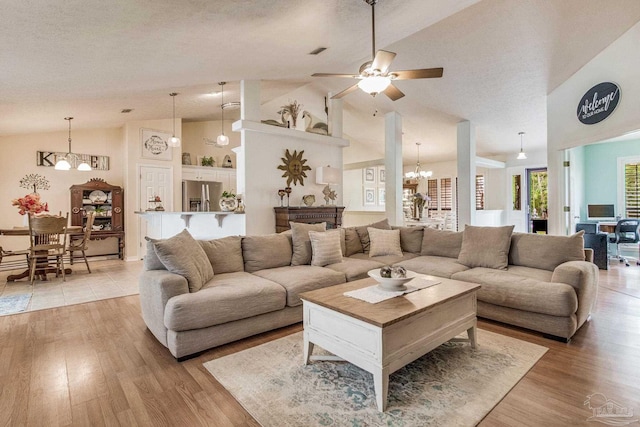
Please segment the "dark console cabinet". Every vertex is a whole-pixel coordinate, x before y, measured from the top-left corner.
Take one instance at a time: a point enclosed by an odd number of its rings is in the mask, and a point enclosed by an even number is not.
[[[290,229],[289,222],[312,223],[316,223],[327,222],[327,229],[338,228],[342,225],[342,214],[345,207],[333,206],[319,206],[317,207],[275,207],[276,224],[276,232],[279,233]]]

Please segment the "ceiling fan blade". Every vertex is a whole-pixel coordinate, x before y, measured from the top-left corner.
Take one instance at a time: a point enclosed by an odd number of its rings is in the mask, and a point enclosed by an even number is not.
[[[324,73],[315,73],[311,75],[313,76],[311,77],[332,77],[351,78],[358,78],[359,76],[360,75],[348,74],[344,74]]]
[[[383,74],[387,72],[392,62],[396,55],[396,53],[391,52],[382,50],[378,50],[372,63],[371,69],[378,70]]]
[[[341,98],[358,89],[358,84],[356,84],[352,86],[335,95],[332,96],[331,99],[337,99]]]
[[[392,84],[391,84],[382,92],[386,95],[393,101],[395,101],[405,96],[399,89]]]
[[[396,76],[394,79],[397,80],[418,79],[425,78],[438,78],[442,77],[443,73],[443,68],[432,68],[428,69],[422,69],[399,71],[395,71],[391,73]]]

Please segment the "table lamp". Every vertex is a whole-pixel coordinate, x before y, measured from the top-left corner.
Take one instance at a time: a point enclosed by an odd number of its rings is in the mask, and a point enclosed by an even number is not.
[[[335,200],[337,194],[329,187],[333,184],[336,185],[340,183],[342,178],[341,173],[341,169],[337,168],[333,168],[329,166],[324,167],[318,167],[316,170],[316,184],[324,184],[326,185],[322,191],[324,195],[325,205],[329,205],[331,200]]]

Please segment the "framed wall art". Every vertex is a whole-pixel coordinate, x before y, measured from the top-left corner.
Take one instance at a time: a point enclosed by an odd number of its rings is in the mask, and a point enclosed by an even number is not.
[[[172,135],[166,132],[141,128],[141,142],[142,158],[158,160],[171,161],[173,157],[173,149],[169,146],[168,142]]]
[[[366,184],[375,184],[376,180],[376,168],[374,167],[367,167],[363,169],[363,182]]]
[[[367,206],[371,206],[375,205],[375,197],[376,189],[374,188],[364,188],[363,201],[363,205]]]
[[[386,175],[385,168],[384,166],[379,166],[378,169],[378,182],[381,183],[385,183],[386,179]]]
[[[378,188],[378,205],[383,206],[385,205],[385,188]]]

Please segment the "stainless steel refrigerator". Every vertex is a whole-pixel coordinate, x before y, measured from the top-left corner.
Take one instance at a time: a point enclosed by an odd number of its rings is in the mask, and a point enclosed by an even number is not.
[[[193,211],[219,211],[219,201],[223,191],[221,182],[207,181],[182,180],[182,211],[186,212]]]

